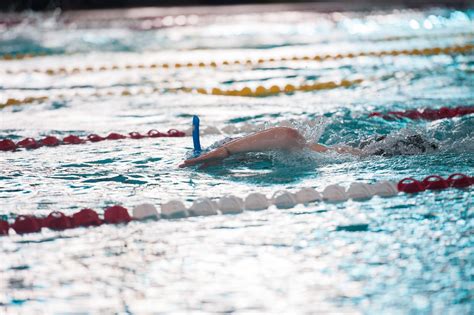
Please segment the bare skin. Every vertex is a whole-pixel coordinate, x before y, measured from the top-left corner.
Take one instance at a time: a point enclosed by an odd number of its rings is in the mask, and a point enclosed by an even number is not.
[[[274,127],[229,142],[224,145],[198,157],[184,161],[179,167],[193,166],[201,163],[203,167],[214,164],[234,154],[240,153],[274,151],[273,150],[295,151],[307,149],[317,152],[324,152],[333,151],[344,154],[361,155],[361,150],[347,146],[328,147],[320,144],[313,144],[307,143],[303,136],[295,129],[287,127]]]

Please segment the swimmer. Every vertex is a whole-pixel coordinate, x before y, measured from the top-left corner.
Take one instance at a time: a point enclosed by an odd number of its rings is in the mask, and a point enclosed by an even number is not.
[[[204,167],[215,164],[235,154],[254,152],[278,151],[295,151],[308,150],[320,153],[333,152],[344,154],[350,154],[355,156],[374,155],[390,156],[403,154],[410,155],[422,153],[438,149],[437,145],[424,139],[421,135],[416,134],[408,136],[403,139],[388,139],[384,136],[378,136],[362,142],[358,148],[346,145],[327,146],[316,143],[308,143],[302,135],[295,129],[288,127],[273,127],[250,135],[235,139],[231,138],[227,138],[211,147],[210,151],[198,157],[185,160],[179,167],[181,168],[200,164]],[[386,142],[384,146],[378,146],[373,144]]]

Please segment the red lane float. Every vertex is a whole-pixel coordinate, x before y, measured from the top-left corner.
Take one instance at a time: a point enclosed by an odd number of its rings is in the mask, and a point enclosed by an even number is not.
[[[153,130],[148,131],[147,135],[152,138],[159,137],[166,137],[166,134],[164,134],[155,129],[151,129]],[[172,129],[167,132],[169,133],[173,130],[175,129]]]
[[[131,221],[132,219],[127,209],[118,205],[117,205],[106,208],[104,214],[104,221],[100,220],[98,213],[91,209],[83,209],[69,217],[63,213],[58,211],[54,211],[44,218],[27,215],[21,215],[16,218],[13,224],[9,225],[8,221],[0,220],[0,235],[8,235],[9,229],[10,227],[18,234],[22,234],[39,232],[44,227],[58,231],[79,227],[99,226],[104,223],[114,224],[127,223]]]
[[[81,144],[85,142],[86,141],[82,139],[77,136],[73,135],[72,135],[65,137],[63,140],[63,144]]]
[[[18,234],[22,234],[38,232],[44,227],[58,231],[79,227],[83,227],[98,226],[104,223],[113,224],[125,224],[133,220],[140,220],[138,216],[134,218],[131,217],[127,208],[119,205],[115,205],[105,209],[102,221],[97,212],[91,209],[83,209],[69,217],[62,212],[54,211],[47,216],[43,218],[27,215],[21,215],[16,218],[13,224],[9,224],[8,220],[0,220],[0,235],[8,235],[10,227]],[[398,191],[411,194],[429,190],[438,190],[450,188],[465,188],[474,184],[474,178],[460,173],[454,173],[446,179],[438,175],[431,175],[420,181],[410,177],[400,180],[397,185]]]
[[[0,235],[8,235],[9,231],[9,224],[8,222],[4,220],[0,220]]]
[[[431,190],[438,190],[445,189],[449,187],[449,182],[440,176],[436,175],[432,175],[427,177],[422,181],[422,183],[426,189]]]
[[[400,192],[411,193],[416,193],[427,190],[439,190],[446,189],[451,187],[456,188],[464,188],[474,184],[474,177],[470,177],[464,174],[458,173],[454,173],[446,179],[438,175],[431,175],[420,181],[410,177],[409,178],[405,178],[399,181],[397,187]]]
[[[108,140],[118,140],[127,138],[126,136],[116,133],[111,133],[105,138]]]
[[[98,226],[102,224],[102,220],[100,219],[98,213],[91,209],[83,209],[77,213],[73,214],[72,218],[74,226],[76,227],[80,227],[80,226],[84,227],[93,226]]]
[[[127,209],[121,206],[116,205],[106,209],[104,213],[104,221],[107,223],[112,224],[127,223],[132,220],[132,219],[129,214]]]
[[[135,139],[141,139],[147,137],[144,135],[139,134],[141,133],[136,132],[133,132],[129,133],[130,138]]]
[[[397,187],[399,191],[407,193],[415,193],[420,192],[425,190],[425,187],[422,182],[419,182],[418,180],[411,178],[405,178],[398,182]]]
[[[16,143],[10,139],[6,139],[0,140],[0,151],[15,151],[17,148],[34,149],[44,146],[51,147],[62,145],[82,144],[88,142],[98,142],[106,140],[119,140],[128,138],[133,139],[153,138],[162,137],[184,137],[185,133],[172,128],[165,133],[163,133],[153,129],[144,134],[141,134],[137,132],[130,132],[127,136],[117,133],[111,133],[105,137],[95,134],[90,134],[84,139],[74,135],[70,135],[60,140],[53,136],[48,136],[38,141],[33,138],[26,138]]]
[[[31,216],[21,215],[17,217],[15,221],[11,226],[16,233],[20,234],[33,233],[38,232],[41,230],[42,226],[41,220],[33,216]]]
[[[64,230],[73,227],[72,220],[71,218],[67,216],[63,213],[61,212],[55,211],[51,213],[44,219],[44,226],[50,229],[55,230]]]
[[[41,146],[35,139],[31,138],[25,138],[17,143],[17,146],[20,147],[28,149],[35,149],[40,147]]]
[[[451,187],[460,188],[464,188],[474,184],[474,177],[470,177],[464,174],[458,173],[454,173],[456,174],[453,174],[448,177],[448,181]]]
[[[105,140],[107,138],[104,138],[96,134],[91,134],[87,136],[87,140],[89,140],[91,142],[97,142]]]
[[[434,120],[457,117],[468,115],[474,113],[474,106],[462,106],[458,107],[450,108],[446,107],[442,107],[438,109],[428,109],[400,111],[391,111],[386,113],[376,112],[370,113],[368,117],[380,117],[387,120],[392,120],[404,118],[408,118],[414,120]]]
[[[16,150],[17,146],[12,140],[8,139],[2,139],[4,140],[0,140],[0,151],[12,151]]]
[[[175,129],[170,129],[169,131],[168,129],[168,133],[167,131],[169,137],[181,137],[185,136],[185,133]]]
[[[53,136],[47,136],[40,141],[41,145],[46,146],[58,146],[60,144],[60,140],[57,138]]]

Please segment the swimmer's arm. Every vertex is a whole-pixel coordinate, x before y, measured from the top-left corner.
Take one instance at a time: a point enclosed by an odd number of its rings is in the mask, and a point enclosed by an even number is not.
[[[286,127],[276,127],[267,129],[251,135],[229,142],[223,146],[229,150],[230,154],[252,152],[258,152],[276,150],[291,150],[304,148],[306,144],[304,137],[295,129]]]
[[[184,161],[185,162],[178,167],[184,167],[221,159],[224,159],[233,154],[252,152],[259,152],[275,150],[294,150],[306,148],[306,142],[303,136],[301,136],[297,130],[285,127],[276,127],[265,130],[259,132],[227,143],[223,146],[212,151],[197,158]]]

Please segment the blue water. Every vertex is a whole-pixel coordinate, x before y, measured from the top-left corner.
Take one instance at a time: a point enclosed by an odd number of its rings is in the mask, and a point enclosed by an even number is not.
[[[438,152],[414,156],[358,157],[317,154],[288,156],[276,153],[229,159],[223,166],[201,170],[176,168],[192,147],[191,137],[111,141],[0,154],[0,214],[12,218],[21,214],[45,215],[56,209],[69,215],[86,206],[101,212],[107,205],[122,204],[130,209],[144,201],[158,205],[176,197],[189,205],[198,197],[215,198],[230,193],[243,197],[255,191],[270,195],[280,189],[295,191],[301,187],[323,188],[335,183],[347,186],[354,180],[369,183],[435,174],[446,176],[457,171],[474,175],[474,115],[430,122],[402,120],[392,121],[367,117],[370,112],[446,106],[474,106],[474,55],[365,57],[314,62],[304,61],[221,68],[139,69],[50,76],[42,73],[5,74],[6,70],[151,63],[157,61],[174,62],[332,52],[401,49],[473,44],[473,13],[434,9],[422,11],[403,10],[390,12],[321,14],[296,12],[232,16],[190,25],[150,30],[131,29],[116,23],[109,27],[65,24],[56,16],[23,16],[25,23],[6,29],[0,36],[0,53],[48,52],[50,56],[14,61],[0,61],[0,99],[47,95],[51,99],[37,104],[8,107],[0,110],[0,138],[79,135],[189,128],[192,115],[199,114],[203,127],[254,124],[276,125],[289,120],[312,132],[323,131],[319,142],[329,145],[345,143],[355,145],[370,135],[383,134],[394,138],[415,131],[438,143]],[[45,229],[34,235],[0,237],[1,257],[0,308],[7,313],[169,313],[227,312],[244,313],[464,314],[473,313],[474,259],[472,240],[474,210],[472,188],[383,198],[377,197],[361,202],[319,203],[282,210],[274,208],[259,212],[131,223],[125,226],[104,226],[55,232]],[[362,78],[364,83],[355,87],[261,98],[247,98],[167,92],[130,96],[92,96],[95,91],[120,91],[125,87],[137,90],[162,86],[221,87],[264,84],[293,84],[307,80],[336,80]],[[200,142],[206,147],[226,135],[204,135]],[[325,121],[310,129],[305,121]]]

